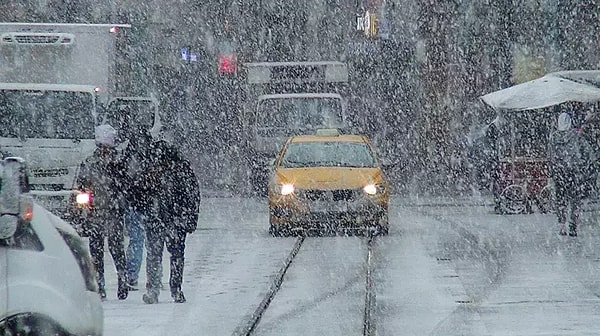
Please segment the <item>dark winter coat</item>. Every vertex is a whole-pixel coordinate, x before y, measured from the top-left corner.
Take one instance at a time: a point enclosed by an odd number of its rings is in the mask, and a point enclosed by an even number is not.
[[[166,226],[172,225],[177,229],[190,233],[196,230],[198,218],[199,207],[201,199],[198,181],[189,161],[182,157],[174,147],[163,142],[157,143],[158,153],[157,157],[162,168],[161,176],[159,206],[159,212],[161,220]]]
[[[92,195],[92,207],[96,210],[121,211],[124,209],[123,184],[122,186],[124,168],[117,159],[117,152],[113,149],[96,149],[94,153],[83,162],[81,163],[77,179],[77,188],[81,190],[91,191]]]
[[[593,154],[590,146],[580,133],[573,129],[569,129],[562,131],[557,131],[551,134],[548,151],[548,158],[550,174],[553,178],[562,171],[568,171],[573,173],[579,179],[583,179],[587,177],[588,171],[592,160]]]
[[[156,155],[155,145],[150,135],[147,135],[134,142],[130,141],[123,150],[120,159],[120,164],[126,168],[123,177],[124,192],[126,201],[128,206],[133,207],[141,211],[149,211],[153,203],[153,198],[156,194],[155,187],[158,182],[157,178],[153,173],[155,162],[154,156]]]

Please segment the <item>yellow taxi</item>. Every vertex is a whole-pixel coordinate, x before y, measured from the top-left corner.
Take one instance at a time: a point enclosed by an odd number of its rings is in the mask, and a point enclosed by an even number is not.
[[[384,176],[371,144],[367,137],[360,135],[340,135],[336,129],[319,130],[313,135],[302,135],[289,138],[280,152],[275,162],[273,175],[268,186],[269,220],[269,232],[274,236],[288,235],[297,231],[304,231],[308,229],[328,229],[336,231],[355,229],[365,232],[387,234],[389,230],[388,217],[389,185]]]

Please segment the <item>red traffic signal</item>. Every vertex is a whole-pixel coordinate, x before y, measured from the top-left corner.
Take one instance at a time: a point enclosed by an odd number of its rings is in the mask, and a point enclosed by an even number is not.
[[[235,53],[230,53],[228,54],[219,54],[218,57],[218,73],[221,74],[235,74],[237,71],[237,54]]]

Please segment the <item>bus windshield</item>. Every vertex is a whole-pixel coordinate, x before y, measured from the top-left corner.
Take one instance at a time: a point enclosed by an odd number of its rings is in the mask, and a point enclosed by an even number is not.
[[[287,98],[265,99],[259,102],[257,117],[257,126],[261,128],[304,129],[305,128],[334,128],[343,126],[342,111],[341,100],[332,98],[310,97],[312,98]]]
[[[24,138],[59,139],[93,139],[95,122],[94,117],[94,94],[87,92],[55,91],[21,90],[0,90],[0,137]]]

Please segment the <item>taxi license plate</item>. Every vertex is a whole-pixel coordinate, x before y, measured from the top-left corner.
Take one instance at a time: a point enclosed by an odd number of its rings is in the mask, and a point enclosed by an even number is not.
[[[317,201],[312,203],[311,202],[310,208],[311,212],[345,212],[348,210],[348,206],[346,202],[322,202]]]

